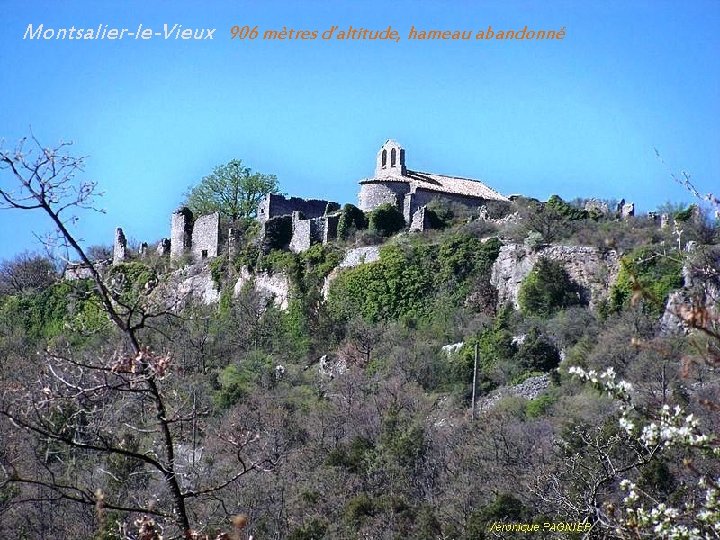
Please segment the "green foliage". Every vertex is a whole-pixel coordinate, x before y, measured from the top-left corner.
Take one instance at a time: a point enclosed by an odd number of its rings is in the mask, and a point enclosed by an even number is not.
[[[470,278],[489,279],[490,269],[499,252],[500,243],[496,238],[484,243],[470,235],[453,234],[445,236],[439,244],[428,244],[417,241],[387,245],[380,250],[380,260],[343,271],[333,282],[330,288],[328,303],[331,313],[338,318],[348,320],[358,315],[369,321],[422,318],[432,311],[434,301],[441,295],[453,306],[464,299],[469,289]]]
[[[375,506],[372,499],[367,495],[369,494],[363,492],[350,500],[346,505],[344,513],[347,521],[354,526],[358,526],[368,517],[372,516],[375,511]]]
[[[368,221],[363,211],[350,203],[344,205],[338,224],[337,235],[339,239],[343,240],[347,239],[352,231],[366,229],[368,226]]]
[[[471,514],[463,538],[469,540],[480,540],[491,537],[488,531],[488,526],[494,522],[522,522],[526,520],[530,517],[530,513],[524,506],[521,501],[512,495],[507,493],[503,493],[496,496],[495,500],[487,506]]]
[[[374,445],[369,439],[362,437],[356,437],[351,440],[349,444],[340,444],[329,453],[326,463],[330,466],[343,467],[349,471],[356,474],[362,473],[366,471],[369,457],[374,449]]]
[[[227,272],[228,264],[227,258],[221,256],[213,259],[210,263],[210,269],[211,277],[216,287],[220,287],[222,284],[223,278]]]
[[[416,423],[409,423],[407,420],[400,417],[397,411],[390,411],[384,420],[383,431],[381,438],[382,450],[386,452],[394,459],[403,466],[409,467],[416,463],[418,459],[422,456],[425,446],[425,432],[423,426]]]
[[[617,280],[610,293],[610,310],[617,311],[628,305],[633,301],[642,300],[644,308],[652,314],[659,316],[664,310],[667,298],[671,291],[682,287],[682,260],[656,253],[653,248],[647,247],[638,249],[621,258],[620,267]]]
[[[73,282],[63,281],[50,286],[42,291],[5,297],[0,302],[0,317],[7,320],[24,329],[27,336],[32,339],[50,339],[65,334],[67,338],[82,339],[81,335],[73,335],[79,332],[86,334],[108,328],[109,324],[104,311],[90,281],[81,280]]]
[[[406,254],[400,246],[392,245],[381,249],[380,260],[373,263],[361,265],[343,272],[333,281],[328,299],[328,306],[337,318],[349,320],[357,314],[369,321],[376,321],[384,319],[396,319],[402,317],[419,317],[425,313],[425,296],[432,290],[433,274],[427,265],[411,264],[412,254]]]
[[[566,202],[557,195],[552,195],[546,203],[546,206],[552,209],[565,218],[571,221],[586,220],[584,219],[592,218],[596,219],[600,216],[596,214],[592,214],[586,210],[574,206]]]
[[[260,351],[251,351],[240,363],[230,364],[219,373],[218,380],[219,390],[213,395],[213,400],[218,407],[227,408],[235,404],[248,395],[257,386],[268,389],[275,384],[274,371],[274,364],[271,357]]]
[[[388,202],[377,207],[370,213],[368,221],[370,231],[384,237],[387,237],[403,229],[406,225],[403,214]]]
[[[523,342],[518,349],[516,356],[517,356],[520,367],[530,372],[534,371],[547,372],[557,367],[560,362],[560,354],[556,347],[534,327],[528,331]]]
[[[529,315],[535,315],[547,318],[553,315],[556,311],[575,305],[581,304],[580,296],[577,285],[573,282],[563,267],[561,263],[544,258],[540,258],[529,275],[523,281],[518,292],[518,300],[522,313]]]
[[[686,208],[675,212],[673,218],[674,216],[675,221],[682,222],[686,222],[690,220],[695,212],[697,212],[697,208],[698,208],[696,204],[691,204]]]
[[[506,309],[501,311],[490,326],[483,329],[478,336],[467,339],[458,356],[458,362],[451,367],[452,379],[466,386],[472,384],[473,376],[475,348],[477,343],[478,355],[478,389],[482,392],[490,391],[497,385],[492,378],[492,372],[499,362],[509,361],[514,358],[517,352],[517,347],[513,342],[513,336],[509,329],[509,321],[510,311]]]
[[[277,193],[279,189],[277,178],[273,175],[269,175],[253,172],[251,168],[243,166],[242,161],[235,159],[226,164],[215,167],[211,174],[203,178],[201,182],[186,193],[185,206],[191,209],[196,216],[207,214],[217,211],[222,215],[234,221],[255,217],[258,205],[264,196],[269,193]]]
[[[148,265],[138,261],[126,262],[113,266],[108,275],[112,290],[118,295],[123,302],[130,305],[135,304],[151,284],[156,283],[158,279],[156,270]]]
[[[556,397],[550,394],[544,394],[527,402],[525,409],[526,416],[531,419],[539,418],[545,415],[553,404],[557,401]]]

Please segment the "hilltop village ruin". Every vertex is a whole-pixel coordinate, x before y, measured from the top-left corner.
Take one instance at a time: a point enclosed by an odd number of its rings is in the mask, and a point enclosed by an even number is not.
[[[497,219],[508,215],[511,201],[517,196],[504,196],[481,181],[476,179],[412,170],[407,166],[405,149],[391,138],[385,142],[377,152],[373,176],[359,180],[358,208],[367,213],[385,204],[390,204],[403,214],[407,229],[411,231],[423,231],[431,227],[428,217],[428,205],[434,200],[459,206],[478,212],[482,219]],[[297,253],[307,250],[315,243],[325,244],[337,239],[338,225],[341,214],[341,205],[335,201],[289,197],[278,194],[267,194],[257,208],[257,219],[261,226],[260,241],[269,233],[280,230],[286,231],[290,239],[288,248]],[[233,257],[238,231],[222,228],[219,212],[195,217],[187,207],[181,207],[171,215],[170,237],[161,239],[155,248],[157,255],[175,260],[186,258],[189,262],[198,262],[224,255]],[[150,248],[147,243],[141,243],[136,254],[131,254],[123,228],[117,228],[114,236],[112,265],[120,264],[133,256],[145,256]],[[87,278],[88,272],[81,264],[69,265],[65,272],[65,277],[71,279]],[[615,209],[622,218],[634,216],[634,204],[623,201]],[[601,212],[608,213],[607,205],[592,200],[589,205]],[[661,216],[661,225],[667,225],[667,216]],[[651,213],[649,218],[659,218]]]

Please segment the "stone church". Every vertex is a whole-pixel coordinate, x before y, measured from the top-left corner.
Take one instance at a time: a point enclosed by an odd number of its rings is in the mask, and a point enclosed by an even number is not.
[[[406,167],[406,151],[395,140],[388,140],[383,145],[377,155],[375,172],[374,176],[360,181],[359,208],[366,212],[388,202],[402,212],[410,228],[422,228],[424,208],[432,199],[439,199],[445,202],[463,205],[469,208],[476,208],[493,203],[509,203],[508,199],[478,180],[411,170]]]

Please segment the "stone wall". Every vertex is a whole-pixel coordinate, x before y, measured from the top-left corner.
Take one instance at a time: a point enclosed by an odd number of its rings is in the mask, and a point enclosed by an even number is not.
[[[278,194],[267,194],[259,204],[257,212],[257,219],[262,223],[272,218],[286,215],[290,215],[294,212],[299,211],[304,215],[306,219],[323,216],[328,210],[333,211],[339,209],[340,205],[333,201],[310,199],[304,199],[296,197],[287,198]]]
[[[411,196],[410,203],[406,206],[410,209],[405,220],[410,221],[410,217],[416,212],[418,208],[425,206],[434,200],[448,203],[461,205],[470,209],[476,209],[483,205],[487,205],[488,201],[481,198],[457,194],[452,194],[440,193],[435,191],[418,188]]]
[[[191,245],[191,252],[195,260],[200,260],[211,257],[215,257],[219,255],[220,232],[220,216],[218,212],[199,217],[194,223],[192,228]]]
[[[266,253],[273,249],[281,249],[287,247],[292,238],[292,224],[293,220],[291,215],[285,215],[272,218],[263,222],[260,235],[262,251]]]
[[[323,217],[324,225],[321,240],[323,244],[325,244],[333,240],[337,239],[337,234],[338,226],[341,215],[340,213],[330,215]]]
[[[298,253],[309,249],[312,242],[311,225],[311,219],[303,219],[299,211],[292,214],[292,235],[289,248],[294,252]]]
[[[193,223],[193,214],[188,208],[183,207],[172,214],[171,221],[171,238],[170,255],[171,259],[176,259],[182,257],[191,244]]]
[[[541,257],[560,262],[573,280],[581,287],[583,298],[593,309],[600,300],[606,297],[611,286],[616,280],[619,269],[619,261],[615,250],[603,252],[596,248],[583,246],[564,246],[552,245],[533,250],[523,245],[511,244],[501,247],[499,255],[492,268],[491,283],[498,291],[498,306],[510,302],[518,309],[518,293],[521,282],[532,270],[535,264]]]
[[[292,217],[292,236],[289,247],[293,251],[297,253],[307,250],[314,244],[319,243],[326,243],[337,238],[337,226],[339,222],[340,214],[338,213],[327,216],[307,219],[299,212],[293,212]]]
[[[116,265],[124,262],[127,256],[127,241],[122,228],[116,228],[113,249],[113,257],[112,264]]]
[[[431,227],[429,221],[427,214],[427,210],[425,206],[423,206],[415,211],[410,220],[409,231],[423,231]]]
[[[405,195],[409,193],[410,185],[405,182],[373,182],[369,183],[361,184],[359,196],[359,208],[364,211],[369,211],[383,204],[388,203],[394,206],[400,210],[402,209]]]

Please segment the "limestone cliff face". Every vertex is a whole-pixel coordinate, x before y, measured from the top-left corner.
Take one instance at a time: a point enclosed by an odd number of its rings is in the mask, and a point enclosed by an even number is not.
[[[606,297],[612,284],[616,280],[619,269],[619,259],[615,250],[603,251],[593,247],[549,245],[535,250],[521,244],[509,244],[501,247],[499,255],[492,268],[491,283],[498,291],[498,305],[510,302],[518,309],[518,291],[523,280],[532,270],[539,258],[546,258],[561,263],[573,281],[580,285],[585,300],[593,309],[600,300]]]
[[[268,301],[272,300],[277,307],[282,310],[287,309],[290,296],[290,282],[288,277],[283,274],[274,274],[262,273],[252,274],[245,268],[243,268],[239,278],[234,287],[234,296],[238,296],[243,288],[247,286],[252,286],[261,299]]]
[[[212,278],[209,265],[191,265],[176,271],[169,275],[167,282],[159,286],[153,293],[155,302],[161,305],[163,309],[174,311],[180,311],[192,303],[208,305],[215,304],[219,301],[221,293],[217,285]],[[290,282],[286,275],[278,274],[272,274],[265,273],[251,274],[247,269],[243,268],[238,279],[233,288],[233,295],[238,296],[243,287],[248,286],[253,288],[263,303],[271,301],[282,310],[287,309],[290,295]]]

